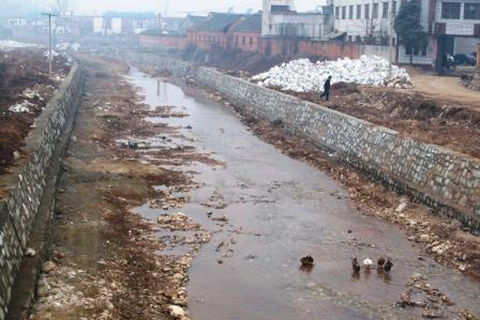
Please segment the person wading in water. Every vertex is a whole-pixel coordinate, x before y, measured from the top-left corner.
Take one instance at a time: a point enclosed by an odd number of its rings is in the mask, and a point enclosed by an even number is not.
[[[325,80],[324,86],[324,90],[320,97],[321,98],[325,97],[327,102],[329,99],[330,94],[331,80],[332,77],[330,75],[326,81]]]

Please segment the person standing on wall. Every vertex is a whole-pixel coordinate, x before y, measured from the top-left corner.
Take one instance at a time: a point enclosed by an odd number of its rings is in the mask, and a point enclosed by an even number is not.
[[[325,80],[324,86],[324,90],[320,97],[321,98],[325,97],[327,102],[329,99],[330,93],[331,81],[332,77],[330,75],[326,81]]]

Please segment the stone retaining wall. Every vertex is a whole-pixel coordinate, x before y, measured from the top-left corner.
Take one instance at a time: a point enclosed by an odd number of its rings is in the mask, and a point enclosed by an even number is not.
[[[306,101],[235,78],[205,67],[194,68],[187,63],[149,54],[129,53],[120,57],[133,63],[150,65],[163,70],[167,70],[175,75],[192,77],[204,85],[220,92],[236,105],[261,118],[272,121],[281,120],[287,130],[300,137],[305,138],[320,147],[335,151],[343,161],[369,173],[394,188],[410,194],[435,209],[436,214],[448,216],[460,220],[475,233],[480,232],[480,163],[478,159],[437,146],[423,143],[403,137],[397,132]]]
[[[55,96],[48,104],[45,110],[35,122],[35,128],[27,138],[25,150],[31,157],[21,170],[16,183],[10,187],[11,191],[8,198],[0,202],[0,320],[5,319],[9,302],[11,298],[12,287],[17,276],[29,239],[44,190],[47,179],[47,172],[53,160],[54,153],[60,136],[70,128],[76,110],[82,96],[85,78],[83,70],[75,65]]]

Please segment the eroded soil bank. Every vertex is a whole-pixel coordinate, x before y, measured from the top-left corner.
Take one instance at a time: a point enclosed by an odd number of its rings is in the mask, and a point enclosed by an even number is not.
[[[479,313],[480,285],[467,272],[478,273],[478,242],[449,222],[429,217],[426,208],[412,204],[400,214],[394,212],[401,199],[354,172],[337,164],[334,159],[283,133],[281,129],[238,114],[219,95],[192,87],[183,89],[162,79],[152,78],[116,61],[85,56],[88,72],[87,94],[79,112],[65,165],[65,175],[54,218],[54,238],[51,257],[54,264],[47,264],[39,284],[38,301],[31,319],[170,319],[171,304],[189,310],[188,318],[200,320],[225,319],[416,319],[424,317],[442,317],[446,319],[474,319]],[[390,274],[374,269],[351,274],[352,257],[375,259],[380,256],[392,258],[395,265]],[[300,269],[299,258],[311,253],[317,262],[311,270]]]
[[[0,52],[0,174],[9,172],[8,167],[15,162],[19,162],[22,155],[21,148],[24,144],[24,140],[30,131],[35,120],[45,107],[47,103],[54,95],[56,91],[70,70],[70,65],[64,57],[58,55],[53,62],[53,78],[48,78],[48,65],[44,49],[19,49],[7,52]],[[2,186],[0,181],[0,198],[2,198]]]

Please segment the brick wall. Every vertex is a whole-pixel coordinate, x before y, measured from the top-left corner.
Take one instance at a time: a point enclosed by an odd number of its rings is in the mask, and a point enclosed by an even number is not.
[[[254,32],[233,32],[232,36],[231,47],[245,51],[255,52],[259,51],[260,42],[260,38],[261,34]]]
[[[478,68],[480,72],[480,43],[478,43],[477,46],[477,70]]]
[[[139,40],[141,46],[148,47],[158,47],[170,49],[178,49],[182,50],[186,48],[187,44],[187,38],[184,36],[168,36],[166,35],[162,36],[158,36],[140,35]]]

